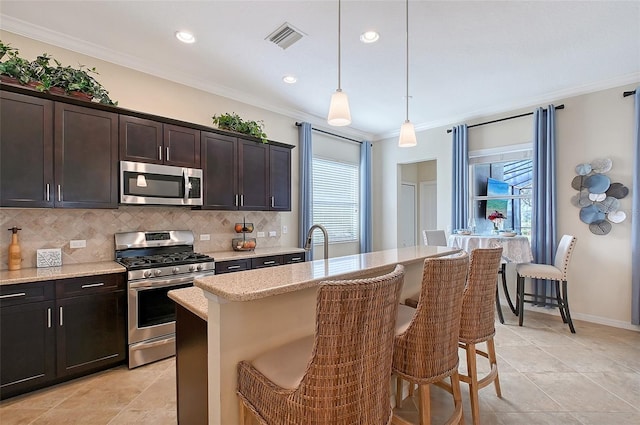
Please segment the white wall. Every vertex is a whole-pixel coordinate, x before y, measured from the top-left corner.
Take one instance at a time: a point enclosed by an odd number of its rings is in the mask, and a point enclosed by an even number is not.
[[[588,226],[579,220],[578,211],[569,201],[576,192],[571,186],[577,164],[607,157],[613,160],[613,169],[608,174],[612,180],[630,186],[633,169],[633,99],[622,97],[622,91],[635,89],[638,84],[621,87],[554,101],[555,106],[564,103],[566,107],[556,113],[558,204],[558,237],[565,233],[576,235],[578,240],[572,260],[569,279],[571,313],[576,318],[640,330],[640,327],[630,325],[631,309],[631,219],[613,226],[611,233],[605,236],[597,236],[589,232]],[[446,126],[417,133],[418,147],[399,149],[395,138],[374,143],[374,249],[394,248],[397,238],[397,210],[398,188],[401,179],[398,170],[399,164],[433,159],[437,159],[438,204],[438,228],[450,226],[451,184],[451,134],[446,134]],[[532,142],[532,116],[521,118],[469,129],[469,150],[478,150]],[[466,124],[473,124],[533,110],[537,105],[533,105],[530,109],[514,111],[498,116],[483,117]],[[621,208],[630,216],[631,200],[629,196],[621,201]]]

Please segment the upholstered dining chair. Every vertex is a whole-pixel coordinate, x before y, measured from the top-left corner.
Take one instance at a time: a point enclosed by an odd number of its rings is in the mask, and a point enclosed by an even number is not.
[[[495,330],[495,320],[494,305],[496,301],[494,295],[497,289],[497,277],[502,255],[502,247],[497,248],[479,249],[472,250],[470,257],[469,274],[462,298],[462,308],[459,339],[459,347],[465,349],[467,368],[466,374],[460,374],[460,381],[469,384],[469,388],[473,425],[480,425],[479,399],[478,390],[494,383],[496,395],[501,398],[501,393],[494,340]],[[477,355],[488,359],[490,366],[490,372],[482,378],[478,378],[477,361]],[[482,351],[477,344],[486,342],[486,351]]]
[[[558,308],[563,322],[568,324],[571,332],[575,334],[575,329],[570,315],[567,288],[567,277],[570,258],[577,240],[576,236],[568,235],[563,235],[557,247],[553,265],[529,263],[524,263],[516,265],[517,281],[517,287],[516,312],[519,316],[519,325],[522,326],[524,318],[524,303],[540,303],[541,299],[546,300],[551,300],[550,304],[545,301],[545,305]],[[555,296],[541,295],[530,293],[525,293],[525,278],[539,279],[547,284],[553,282],[555,285]],[[562,281],[562,287],[559,286]]]
[[[426,246],[447,246],[447,242],[446,235],[444,230],[423,230],[423,241]]]
[[[424,263],[420,296],[415,309],[405,305],[399,305],[393,356],[393,373],[397,376],[396,405],[394,412],[394,423],[410,423],[400,416],[404,395],[402,380],[408,381],[412,390],[414,385],[418,385],[419,408],[420,424],[427,425],[431,423],[430,386],[444,380],[449,377],[454,400],[454,411],[447,423],[459,423],[462,419],[462,408],[460,382],[458,372],[458,334],[459,336],[463,291],[467,275],[469,260],[468,254],[463,253],[459,255],[439,258],[427,258]]]
[[[321,282],[317,295],[315,335],[295,341],[262,354],[251,361],[243,361],[238,364],[238,394],[240,401],[240,424],[247,424],[251,414],[262,424],[304,425],[325,424],[355,425],[368,424],[389,424],[391,420],[391,392],[389,384],[391,373],[394,332],[400,293],[404,278],[404,267],[398,264],[392,272],[378,277],[350,280]]]

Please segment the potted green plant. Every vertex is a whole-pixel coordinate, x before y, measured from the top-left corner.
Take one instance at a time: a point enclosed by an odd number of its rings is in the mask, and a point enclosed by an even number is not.
[[[5,44],[0,41],[0,68],[0,75],[8,82],[19,83],[25,85],[29,83],[32,79],[30,62],[27,60],[19,56],[19,50]],[[6,60],[1,60],[6,56]]]
[[[268,143],[267,135],[264,131],[264,121],[245,121],[235,113],[226,113],[212,116],[214,126],[215,125],[221,129],[228,130],[244,134],[246,134],[259,139],[264,143]]]

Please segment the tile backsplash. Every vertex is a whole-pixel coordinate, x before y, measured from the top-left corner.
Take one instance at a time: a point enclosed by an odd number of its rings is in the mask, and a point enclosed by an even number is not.
[[[23,261],[22,268],[36,267],[36,250],[44,248],[61,248],[63,264],[114,260],[114,234],[118,232],[135,231],[174,230],[192,230],[195,235],[194,251],[205,253],[231,250],[231,238],[242,236],[235,233],[234,224],[245,220],[254,224],[254,231],[246,237],[256,237],[258,232],[265,232],[266,237],[257,239],[258,247],[280,247],[280,214],[276,212],[250,211],[201,211],[180,207],[122,206],[116,210],[84,209],[24,209],[0,208],[0,229],[8,229],[14,226],[20,227],[19,237]],[[11,235],[8,231],[3,236],[0,232],[0,270],[7,270],[8,251]],[[86,240],[86,248],[70,248],[70,240]],[[210,241],[200,241],[200,234],[210,234]],[[276,230],[278,237],[268,237],[270,231]]]

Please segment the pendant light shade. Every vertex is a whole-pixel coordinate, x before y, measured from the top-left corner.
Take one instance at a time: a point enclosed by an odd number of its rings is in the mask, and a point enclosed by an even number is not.
[[[336,91],[332,96],[327,120],[329,125],[336,126],[346,126],[351,124],[351,115],[347,95],[341,89],[341,1],[338,0],[338,87]]]
[[[409,23],[408,0],[406,0],[406,6],[405,10],[406,18],[406,118],[400,129],[400,134],[398,144],[399,147],[411,147],[416,146],[417,142],[414,126],[409,119],[409,46]]]
[[[411,147],[416,146],[417,142],[414,126],[409,120],[406,120],[401,127],[399,140],[398,147]]]
[[[337,89],[335,93],[332,95],[328,117],[328,124],[335,126],[348,126],[351,122],[351,115],[347,95],[341,89]]]

